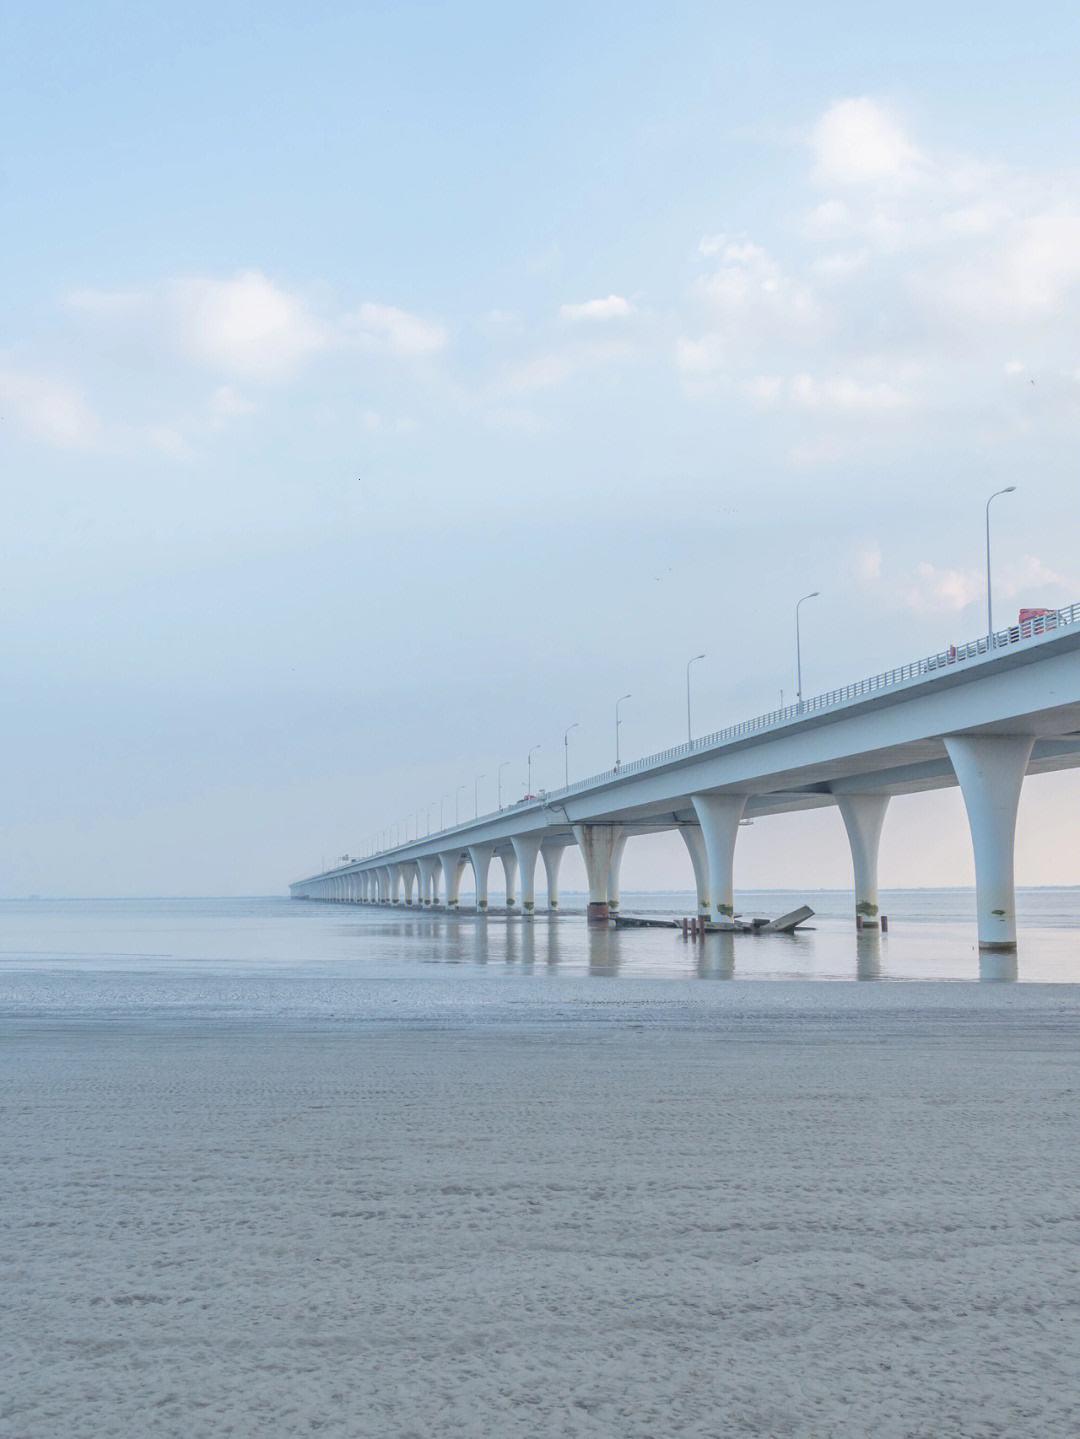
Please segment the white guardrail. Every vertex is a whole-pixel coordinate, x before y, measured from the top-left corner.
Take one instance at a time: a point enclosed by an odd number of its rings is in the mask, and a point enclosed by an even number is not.
[[[625,764],[552,791],[545,792],[535,800],[522,800],[486,815],[396,846],[350,861],[356,863],[397,851],[468,828],[539,803],[547,804],[630,775],[636,774],[717,746],[850,703],[865,696],[885,691],[938,671],[950,671],[965,661],[1042,636],[1064,627],[1080,623],[1080,603],[1027,620],[994,633],[830,691],[729,726],[699,738]]]

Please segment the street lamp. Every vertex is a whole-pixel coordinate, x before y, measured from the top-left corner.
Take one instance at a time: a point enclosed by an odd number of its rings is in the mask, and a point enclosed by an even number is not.
[[[431,813],[434,806],[434,802],[428,803],[427,812],[427,834],[430,835],[432,826]]]
[[[480,781],[486,777],[484,773],[474,778],[474,819],[478,818],[478,786]]]
[[[800,619],[800,613],[801,605],[808,600],[819,596],[819,592],[812,592],[802,597],[797,603],[795,611],[796,629],[797,688],[797,709],[801,710],[802,702],[801,644]]]
[[[988,648],[993,647],[994,643],[994,634],[992,612],[991,555],[990,506],[993,500],[1001,495],[1015,492],[1016,486],[1011,485],[994,493],[987,499],[985,513],[987,601],[988,637]]]
[[[460,823],[460,793],[467,790],[467,786],[463,784],[458,786],[455,795],[455,825]]]
[[[498,809],[501,811],[503,807],[502,800],[502,779],[501,781],[502,772],[511,762],[503,762],[498,766],[497,777],[498,799]]]
[[[440,802],[440,831],[445,830],[444,811],[444,806],[449,801],[450,795],[441,797]]]
[[[620,768],[620,729],[621,725],[620,710],[621,704],[626,700],[633,696],[629,693],[620,697],[616,703],[615,737],[616,749],[615,769],[617,772]]]
[[[703,659],[707,656],[703,653],[693,657],[687,662],[686,671],[686,698],[688,745],[693,743],[691,715],[691,704],[690,671],[693,663]]]
[[[529,750],[527,758],[527,794],[532,797],[532,756],[543,746],[537,745]]]
[[[570,732],[574,729],[580,727],[578,722],[573,722],[564,732],[564,778],[565,786],[569,788],[568,751],[568,737]]]

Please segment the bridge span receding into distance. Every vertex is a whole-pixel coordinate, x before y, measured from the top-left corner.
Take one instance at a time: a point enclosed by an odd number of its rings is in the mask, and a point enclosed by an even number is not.
[[[1080,604],[1036,618],[552,791],[341,864],[291,884],[293,898],[457,908],[462,874],[472,866],[478,911],[487,911],[490,864],[497,856],[504,869],[508,907],[534,913],[537,859],[545,866],[548,906],[557,910],[559,865],[566,846],[579,845],[589,881],[589,922],[606,923],[619,904],[619,873],[624,846],[632,835],[677,829],[687,846],[701,914],[723,927],[734,913],[733,865],[739,827],[744,820],[827,806],[838,808],[852,849],[856,917],[865,925],[879,925],[877,851],[890,797],[959,785],[965,802],[974,853],[979,947],[1015,949],[1014,842],[1016,818],[1024,776],[1080,766]]]

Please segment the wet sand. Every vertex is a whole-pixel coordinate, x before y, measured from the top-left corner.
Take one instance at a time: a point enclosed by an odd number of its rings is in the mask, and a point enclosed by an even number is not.
[[[656,1005],[585,1022],[380,1027],[259,1021],[4,1022],[0,1027],[4,1147],[0,1304],[5,1352],[0,1434],[28,1439],[128,1436],[601,1436],[622,1439],[668,1436],[1074,1436],[1080,1429],[1080,1058],[1075,990],[912,986],[763,986],[690,1025]]]

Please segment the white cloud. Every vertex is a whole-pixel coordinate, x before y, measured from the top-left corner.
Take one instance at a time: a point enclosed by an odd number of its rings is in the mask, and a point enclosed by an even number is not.
[[[299,296],[278,286],[259,271],[246,271],[229,280],[202,278],[182,279],[173,283],[170,296],[177,318],[182,346],[190,356],[220,371],[261,381],[285,378],[328,341],[326,333]]]
[[[882,553],[879,543],[871,541],[862,545],[856,550],[854,558],[854,570],[857,579],[864,584],[876,582],[881,578],[882,568]]]
[[[392,354],[404,358],[416,358],[434,354],[444,349],[448,342],[447,332],[442,326],[394,306],[365,302],[355,315],[355,325],[360,334],[385,346]]]
[[[152,450],[172,458],[181,459],[189,458],[191,451],[184,436],[175,427],[164,425],[149,426],[142,435],[145,442]]]
[[[902,586],[900,593],[902,603],[908,608],[917,612],[959,611],[982,599],[985,592],[984,577],[980,571],[938,567],[928,562],[921,562],[916,566],[914,578]]]
[[[580,357],[568,351],[540,355],[513,368],[504,380],[504,387],[511,392],[525,392],[553,388],[563,383],[581,368]]]
[[[833,252],[822,256],[813,262],[814,273],[827,280],[844,280],[866,268],[870,260],[870,251],[865,248],[854,250]]]
[[[561,319],[573,322],[584,321],[606,321],[630,316],[635,312],[635,308],[631,302],[622,296],[612,294],[605,297],[574,304],[562,304],[559,312]]]
[[[818,379],[808,373],[794,376],[790,384],[790,392],[793,402],[801,408],[814,410],[823,409],[847,411],[884,412],[905,408],[909,403],[908,396],[891,384],[883,381],[865,382],[843,376]]]
[[[575,375],[588,370],[596,370],[631,358],[637,352],[630,344],[613,340],[603,342],[581,343],[538,355],[511,369],[497,387],[507,394],[518,394],[558,387]]]
[[[846,185],[903,181],[911,178],[920,165],[921,156],[895,117],[881,104],[867,97],[840,100],[829,107],[814,128],[811,141],[815,159],[815,175],[821,182]]]
[[[1039,605],[1048,601],[1063,604],[1073,602],[1080,591],[1080,581],[1068,577],[1052,569],[1036,556],[1028,554],[1015,561],[1008,562],[995,571],[995,591],[1000,587],[1002,595],[1012,598],[1020,598],[1030,605]]]
[[[903,600],[909,608],[923,612],[938,610],[959,611],[985,599],[985,573],[981,570],[939,568],[925,561],[916,567],[914,581],[902,587]],[[1029,554],[995,568],[994,583],[995,598],[1018,600],[1029,606],[1067,604],[1080,589],[1079,583],[1053,570],[1036,556]],[[1016,615],[1011,613],[1000,617],[1002,623],[1015,621]]]
[[[92,449],[102,439],[102,425],[80,389],[65,382],[41,375],[0,367],[0,401],[18,426],[33,437],[60,448],[75,449]]]
[[[833,376],[818,378],[806,372],[789,377],[762,375],[752,377],[744,383],[744,391],[756,403],[767,406],[786,406],[809,411],[884,413],[905,408],[910,404],[910,397],[891,383],[884,381],[865,381],[846,376]]]
[[[231,385],[221,385],[214,391],[209,403],[210,411],[215,418],[226,419],[241,417],[253,413],[258,409],[256,405]]]
[[[712,373],[722,368],[728,356],[728,348],[723,336],[713,333],[708,333],[696,339],[681,336],[676,343],[676,362],[679,369],[689,376],[700,376]]]
[[[763,332],[805,332],[818,326],[821,319],[820,308],[811,288],[788,275],[764,248],[752,242],[717,235],[704,238],[698,247],[702,255],[719,261],[712,273],[702,279],[698,288],[710,311],[714,323],[748,339],[756,339]]]

